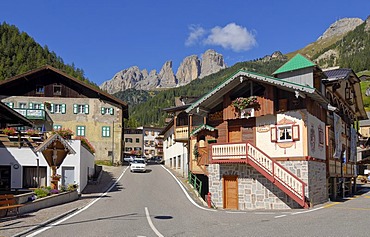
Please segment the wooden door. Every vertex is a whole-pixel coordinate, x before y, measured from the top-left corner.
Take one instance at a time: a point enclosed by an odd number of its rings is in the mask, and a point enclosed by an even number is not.
[[[232,175],[228,175],[223,177],[223,199],[224,199],[223,203],[224,209],[230,209],[237,210],[238,208],[238,184],[237,177],[239,176]]]
[[[233,127],[235,126],[231,127],[229,127],[228,130],[228,142],[239,142],[243,141],[241,139],[241,128],[238,126]]]

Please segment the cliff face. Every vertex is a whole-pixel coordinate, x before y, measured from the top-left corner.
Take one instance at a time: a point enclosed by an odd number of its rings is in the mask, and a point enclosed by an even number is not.
[[[342,36],[349,32],[350,31],[354,30],[355,28],[364,22],[362,19],[358,18],[344,18],[339,20],[338,20],[331,25],[330,26],[318,39],[318,41],[337,36]]]
[[[185,85],[198,78],[202,78],[216,72],[227,67],[226,66],[222,55],[213,50],[208,50],[202,55],[201,60],[196,55],[192,55],[185,58],[180,65],[175,76],[172,66],[172,61],[166,61],[158,74],[155,69],[149,72],[145,69],[141,71],[137,66],[134,66],[116,73],[114,77],[110,80],[106,81],[100,85],[100,88],[112,94],[121,91],[131,88],[145,90],[150,90],[156,88],[170,88]]]

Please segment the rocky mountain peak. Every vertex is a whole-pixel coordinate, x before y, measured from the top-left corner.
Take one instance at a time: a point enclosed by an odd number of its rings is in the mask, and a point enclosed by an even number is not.
[[[285,57],[280,51],[276,51],[270,55],[268,55],[264,56],[261,60],[262,62],[266,62],[270,61],[274,59],[280,59],[278,60],[286,59],[286,55]]]
[[[370,31],[370,16],[368,16],[368,18],[366,20],[365,30],[366,32]]]
[[[179,85],[183,85],[187,84],[193,80],[197,79],[199,76],[201,71],[200,62],[200,61],[197,55],[192,55],[185,58],[180,65],[177,71],[176,76]]]
[[[223,56],[215,51],[211,49],[209,49],[202,55],[201,68],[201,72],[199,76],[199,78],[202,78],[209,75],[217,72],[221,70],[222,69],[226,68],[226,65],[225,65]]]
[[[161,78],[159,86],[167,88],[174,87],[177,85],[177,81],[173,72],[172,67],[172,61],[166,61],[159,73],[158,77]]]
[[[145,90],[151,90],[158,87],[164,88],[168,88],[185,85],[198,78],[202,78],[216,72],[227,67],[226,66],[222,55],[213,50],[207,50],[202,56],[202,61],[196,55],[192,55],[185,58],[180,65],[175,77],[172,66],[172,61],[165,62],[158,75],[155,69],[149,72],[145,69],[141,71],[137,66],[134,66],[116,73],[112,79],[101,84],[100,88],[112,94],[131,88]]]
[[[344,18],[339,20],[338,20],[331,25],[330,26],[323,34],[323,35],[318,38],[318,40],[326,39],[331,38],[335,36],[340,36],[344,35],[350,31],[354,30],[355,28],[364,22],[362,19],[358,18]]]

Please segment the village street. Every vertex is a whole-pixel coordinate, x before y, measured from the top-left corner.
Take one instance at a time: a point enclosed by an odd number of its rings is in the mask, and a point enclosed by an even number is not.
[[[370,193],[365,193],[345,202],[335,203],[328,203],[306,210],[298,210],[278,211],[274,210],[266,211],[253,210],[245,212],[218,210],[211,210],[201,207],[190,201],[184,191],[174,177],[162,165],[149,165],[147,173],[130,173],[128,168],[117,180],[117,184],[105,196],[83,209],[45,228],[29,234],[28,236],[368,236],[368,227],[370,212]]]

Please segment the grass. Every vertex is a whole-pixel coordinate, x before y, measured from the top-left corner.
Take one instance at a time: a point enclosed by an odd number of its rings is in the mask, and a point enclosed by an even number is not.
[[[362,81],[360,84],[362,97],[365,110],[368,111],[370,111],[370,97],[369,97],[365,95],[366,89],[370,87],[370,81]]]
[[[97,165],[99,165],[112,166],[112,161],[110,160],[96,160],[95,163]]]

